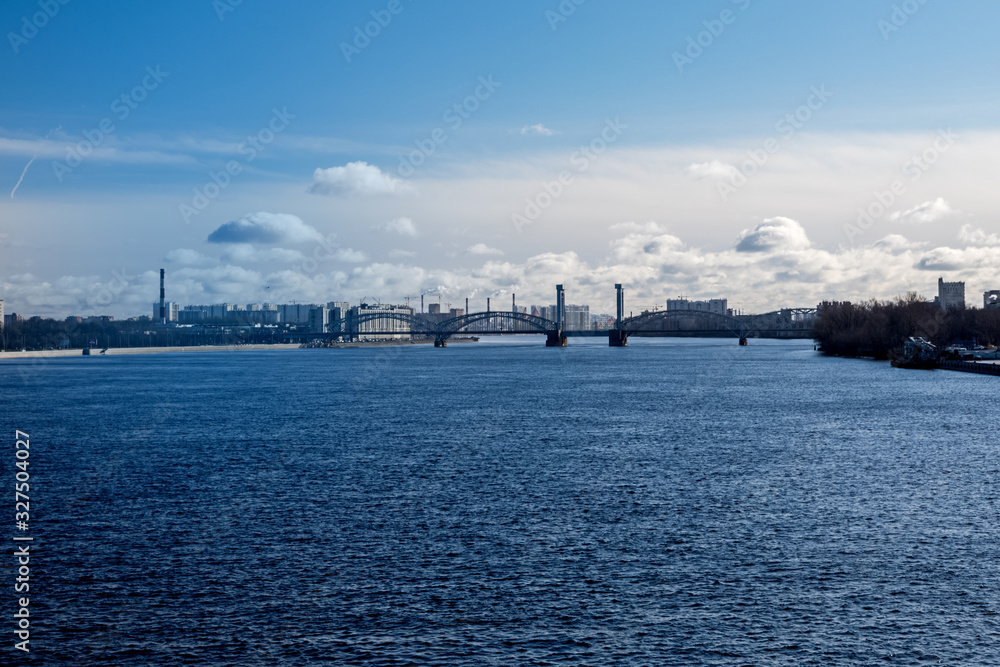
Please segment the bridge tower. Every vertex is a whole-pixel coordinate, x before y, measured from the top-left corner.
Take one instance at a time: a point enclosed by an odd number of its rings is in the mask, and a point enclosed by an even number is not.
[[[627,346],[627,335],[622,327],[622,323],[624,312],[624,297],[622,284],[615,284],[616,294],[616,315],[615,328],[609,331],[609,346],[616,347],[622,347]]]
[[[565,347],[568,341],[563,329],[565,306],[565,300],[563,284],[556,285],[556,329],[547,333],[546,347]]]

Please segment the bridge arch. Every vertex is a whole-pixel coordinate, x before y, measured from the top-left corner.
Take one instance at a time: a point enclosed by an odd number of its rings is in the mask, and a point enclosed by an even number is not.
[[[557,328],[556,323],[545,318],[528,314],[504,311],[488,311],[458,316],[442,322],[438,325],[437,332],[438,338],[444,340],[457,333],[488,333],[492,334],[515,333],[546,333]]]
[[[657,331],[651,327],[657,323],[673,320],[696,318],[710,321],[722,329],[728,330],[736,334],[744,332],[748,328],[749,322],[747,316],[731,316],[707,311],[691,310],[665,310],[644,313],[622,320],[622,329],[630,334],[642,332]]]
[[[437,326],[426,318],[419,315],[400,312],[366,312],[359,315],[349,316],[343,320],[344,333],[354,336],[369,333],[373,335],[402,334],[418,334],[431,335],[437,332]],[[385,325],[387,324],[392,328],[384,328],[380,326],[364,326],[368,325]],[[404,328],[394,325],[408,325]],[[369,332],[362,329],[369,329]]]

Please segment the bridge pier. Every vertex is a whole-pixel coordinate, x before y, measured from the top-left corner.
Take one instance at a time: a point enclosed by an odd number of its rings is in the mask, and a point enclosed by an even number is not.
[[[441,338],[435,338],[434,343],[434,348],[442,348],[447,347],[447,339]]]
[[[616,329],[611,329],[609,332],[609,346],[614,347],[623,347],[627,346],[627,334],[624,330]]]
[[[547,332],[546,347],[563,347],[567,346],[568,340],[566,335],[560,330],[556,330]]]

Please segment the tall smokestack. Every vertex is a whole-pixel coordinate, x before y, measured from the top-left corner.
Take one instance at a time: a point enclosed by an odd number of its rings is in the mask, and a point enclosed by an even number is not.
[[[165,295],[164,281],[165,277],[165,270],[161,268],[160,271],[160,297],[159,314],[160,324],[166,324]]]

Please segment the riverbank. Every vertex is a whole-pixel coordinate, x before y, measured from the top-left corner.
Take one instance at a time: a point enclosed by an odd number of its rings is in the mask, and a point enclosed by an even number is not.
[[[125,348],[108,348],[103,356],[135,354],[147,354],[177,352],[212,351],[284,350],[293,349],[301,349],[299,344],[250,344],[246,345],[212,346],[145,347]],[[0,352],[0,360],[22,358],[42,358],[82,356],[84,351],[78,349],[31,351],[10,351]],[[91,356],[101,356],[101,349],[97,348],[91,350]]]
[[[428,345],[433,343],[433,339],[415,340],[404,340],[334,343],[324,348],[307,348],[298,343],[286,344],[265,344],[186,346],[162,347],[108,348],[103,356],[135,354],[147,354],[181,352],[199,352],[224,351],[229,352],[271,350],[316,349],[374,347],[409,345]],[[76,349],[23,351],[0,351],[0,360],[24,358],[46,358],[83,356],[83,350]],[[459,338],[448,341],[452,343],[476,342],[476,339]],[[101,356],[101,348],[91,349],[91,356]]]

